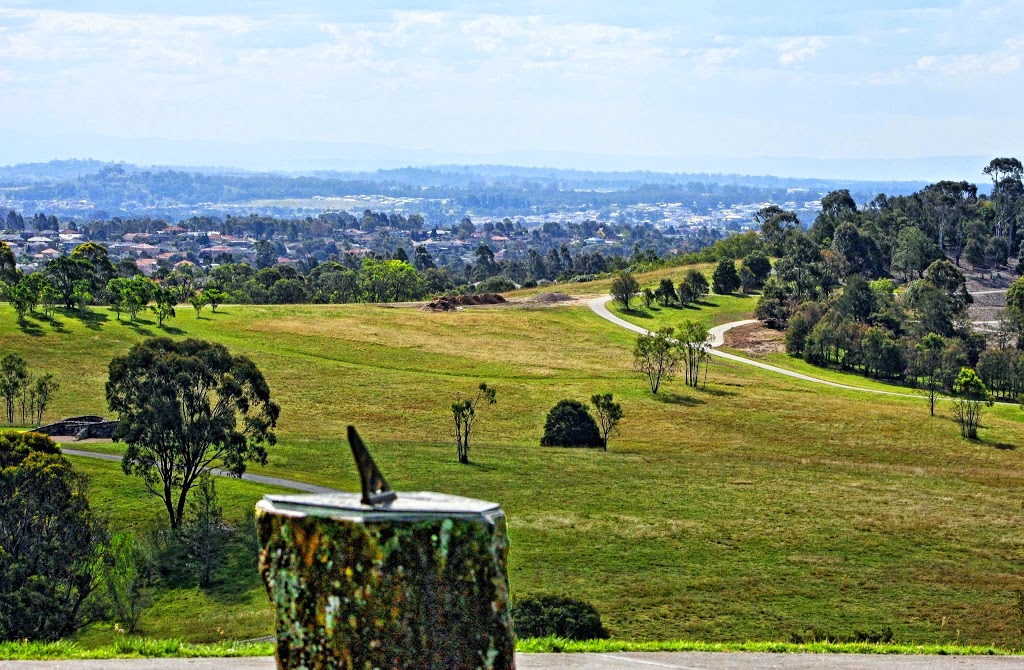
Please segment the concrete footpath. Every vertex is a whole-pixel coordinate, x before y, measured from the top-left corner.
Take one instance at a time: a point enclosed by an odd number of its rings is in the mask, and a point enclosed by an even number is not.
[[[624,653],[596,654],[517,654],[516,661],[517,670],[653,670],[660,668],[683,670],[757,670],[768,669],[791,670],[898,670],[906,668],[913,670],[1002,670],[1024,668],[1024,657],[962,656],[910,656],[888,655],[732,653],[684,652],[663,653],[659,652]],[[0,670],[273,670],[277,667],[272,657],[224,659],[147,659],[68,661],[0,661]]]

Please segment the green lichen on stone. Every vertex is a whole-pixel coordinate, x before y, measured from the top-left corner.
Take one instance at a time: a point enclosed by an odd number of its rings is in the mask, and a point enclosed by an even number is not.
[[[278,636],[277,656],[280,669],[316,669],[483,668],[499,670],[514,669],[512,624],[509,614],[507,571],[508,542],[503,513],[486,518],[441,518],[419,521],[354,521],[349,519],[275,514],[257,507],[257,521],[263,548],[260,565],[274,609]]]

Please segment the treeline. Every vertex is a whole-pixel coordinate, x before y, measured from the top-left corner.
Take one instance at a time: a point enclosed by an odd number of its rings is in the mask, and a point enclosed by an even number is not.
[[[756,316],[771,327],[786,329],[786,350],[814,364],[856,370],[873,377],[921,383],[937,375],[942,386],[950,390],[962,367],[975,368],[992,391],[1006,397],[1015,397],[1021,386],[1019,351],[1024,343],[1024,319],[1008,336],[988,337],[974,330],[967,312],[972,301],[961,266],[965,262],[981,273],[1008,268],[1011,256],[1020,256],[1024,208],[1021,162],[1012,158],[996,158],[983,171],[993,180],[991,196],[979,195],[975,186],[964,182],[941,181],[908,196],[888,197],[882,194],[860,209],[846,191],[832,192],[822,199],[823,210],[806,231],[794,213],[774,206],[764,207],[757,216],[766,249],[779,258],[756,308]]]

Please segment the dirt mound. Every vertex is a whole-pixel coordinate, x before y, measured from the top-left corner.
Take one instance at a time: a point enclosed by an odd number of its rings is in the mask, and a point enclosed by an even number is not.
[[[421,308],[423,311],[446,312],[457,310],[457,306],[449,297],[441,297],[426,304]]]
[[[552,292],[548,293],[541,293],[529,299],[530,302],[547,303],[552,303],[572,301],[572,297],[566,294],[558,292]]]
[[[428,303],[422,308],[425,311],[454,311],[463,306],[492,305],[506,303],[506,299],[502,296],[498,294],[488,293],[482,294],[465,294],[452,297],[444,296]]]

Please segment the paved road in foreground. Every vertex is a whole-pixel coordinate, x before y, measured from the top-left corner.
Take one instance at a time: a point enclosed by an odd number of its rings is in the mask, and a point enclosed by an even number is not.
[[[250,482],[287,488],[310,493],[323,494],[337,493],[338,490],[283,478],[245,473],[240,479]],[[65,448],[61,444],[63,453],[67,455],[115,462],[119,462],[123,459],[120,455]],[[217,476],[234,477],[231,474],[221,469],[211,469],[212,473]]]
[[[900,670],[1004,670],[1024,668],[1024,657],[964,656],[911,656],[889,655],[732,653],[686,652],[668,653],[646,652],[642,653],[569,654],[516,654],[517,670],[653,670],[659,668],[683,670]],[[0,670],[275,670],[276,662],[270,657],[227,659],[134,659],[79,661],[0,661]]]

